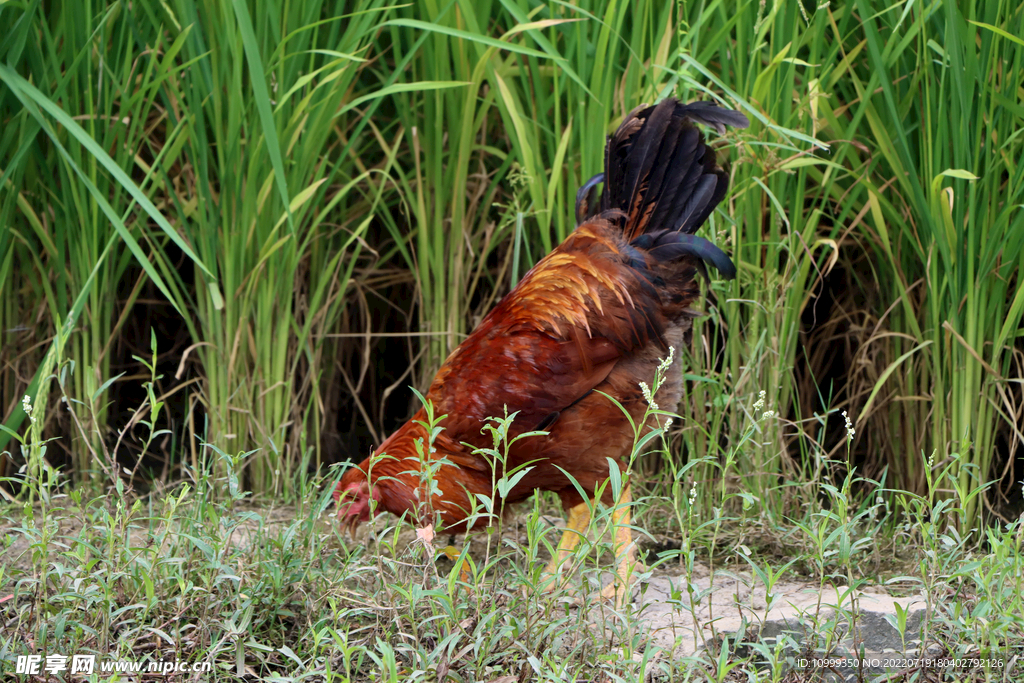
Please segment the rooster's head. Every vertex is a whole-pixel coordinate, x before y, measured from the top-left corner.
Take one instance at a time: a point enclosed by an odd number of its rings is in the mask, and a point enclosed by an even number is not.
[[[379,493],[374,487],[372,491],[366,475],[359,467],[354,467],[345,473],[334,492],[334,496],[338,509],[338,513],[341,524],[349,529],[350,534],[354,534],[355,528],[361,523],[368,521],[373,513],[371,509],[371,500],[380,501]]]

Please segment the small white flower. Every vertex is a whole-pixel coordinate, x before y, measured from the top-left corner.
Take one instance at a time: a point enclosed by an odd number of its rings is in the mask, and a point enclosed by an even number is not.
[[[689,506],[693,507],[696,501],[697,493],[696,480],[694,480],[691,487],[689,498]]]
[[[29,395],[25,395],[22,400],[22,406],[23,410],[29,418],[31,423],[36,423],[36,417],[32,413],[32,409],[31,398]]]
[[[762,420],[766,420],[775,416],[776,415],[775,411],[771,410],[767,410],[769,411],[765,411],[762,415]]]
[[[845,420],[845,427],[847,432],[848,440],[852,440],[856,432],[848,415],[847,411],[843,410],[842,415]]]
[[[639,385],[645,400],[648,404],[653,410],[658,410],[659,408],[657,404],[654,400],[651,391],[646,382],[641,381]]]
[[[759,393],[759,397],[757,401],[753,404],[753,410],[757,411],[764,407],[765,403],[766,395],[766,391],[762,389]]]
[[[670,417],[666,419],[664,426],[664,433],[666,433],[667,434],[671,427],[673,423],[673,419]]]
[[[674,358],[674,346],[670,346],[668,356],[662,360],[658,367],[658,374],[663,375],[666,370],[671,366]]]

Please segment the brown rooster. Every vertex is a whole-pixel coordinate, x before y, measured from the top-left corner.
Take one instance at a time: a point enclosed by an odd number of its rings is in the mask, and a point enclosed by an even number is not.
[[[430,507],[449,531],[464,531],[474,495],[495,496],[493,481],[525,465],[531,467],[503,499],[506,504],[521,501],[539,489],[557,492],[570,517],[557,551],[545,571],[554,576],[589,524],[590,508],[563,470],[592,498],[609,475],[609,457],[625,471],[635,434],[625,415],[607,396],[614,397],[637,422],[648,408],[639,383],[651,382],[660,361],[673,348],[675,361],[655,398],[663,409],[674,410],[682,394],[681,347],[698,312],[689,307],[701,296],[697,275],[708,262],[729,279],[736,274],[731,260],[707,240],[693,235],[724,197],[729,181],[694,121],[724,132],[725,126],[747,127],[746,116],[707,102],[681,103],[668,98],[654,107],[641,107],[630,113],[606,145],[605,173],[592,178],[577,194],[577,229],[536,265],[444,362],[426,394],[442,426],[429,458],[436,466]],[[429,439],[422,408],[358,466],[345,472],[334,494],[341,512],[352,526],[371,517],[371,509],[416,516],[422,508],[421,453]],[[636,564],[630,526],[628,481],[624,481],[620,500],[612,501],[611,486],[604,486],[604,503],[616,503],[612,513],[619,578],[602,594],[615,595],[619,584],[625,589]],[[508,440],[531,430],[548,432],[515,440],[503,465],[473,451],[494,446],[491,435],[482,431],[486,419],[506,414],[516,413]],[[598,207],[590,199],[591,191],[602,180],[605,186]]]

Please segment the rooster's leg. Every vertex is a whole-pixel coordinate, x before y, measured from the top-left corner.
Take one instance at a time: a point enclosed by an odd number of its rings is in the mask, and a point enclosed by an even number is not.
[[[630,506],[631,508],[631,493],[628,484],[622,491],[621,497],[612,512],[612,521],[614,537],[613,545],[616,558],[619,559],[616,575],[611,582],[601,593],[602,598],[615,600],[616,607],[620,607],[627,601],[630,594],[630,584],[644,568],[642,564],[635,559],[635,545],[632,540]]]
[[[557,550],[543,571],[543,577],[545,581],[550,577],[557,577],[562,564],[572,552],[585,532],[590,520],[590,509],[586,501],[570,508],[566,526],[560,541]],[[552,581],[549,588],[553,589],[557,585],[557,581]]]

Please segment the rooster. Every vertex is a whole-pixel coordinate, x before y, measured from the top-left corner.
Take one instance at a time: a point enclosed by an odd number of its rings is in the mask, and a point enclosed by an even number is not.
[[[730,258],[707,240],[693,235],[727,193],[729,175],[715,164],[715,154],[694,122],[725,132],[725,125],[744,128],[750,124],[744,115],[708,102],[681,103],[667,98],[654,107],[641,106],[630,113],[606,143],[605,171],[588,181],[577,194],[576,229],[522,278],[442,365],[425,396],[441,420],[431,454],[422,455],[429,440],[426,411],[422,409],[381,444],[375,453],[343,475],[333,495],[351,528],[380,510],[417,517],[425,507],[439,516],[445,530],[465,532],[475,496],[496,496],[494,481],[521,468],[525,472],[504,498],[504,504],[522,501],[538,490],[556,491],[568,515],[567,526],[544,574],[554,578],[589,524],[591,507],[565,473],[569,473],[589,499],[602,490],[602,503],[611,504],[618,578],[602,594],[615,597],[638,569],[630,526],[630,486],[625,479],[616,502],[608,485],[610,458],[624,471],[636,436],[628,418],[608,397],[614,398],[637,424],[648,407],[640,383],[651,381],[662,358],[672,353],[674,361],[654,400],[664,409],[674,410],[682,395],[681,349],[699,312],[690,307],[701,297],[697,275],[709,264],[730,280],[737,272]],[[504,415],[515,414],[508,440],[528,432],[547,432],[515,440],[502,464],[474,451],[493,447],[492,437],[482,429],[487,419]],[[422,466],[426,461],[435,486],[424,490]],[[591,200],[597,183],[605,184],[599,203]]]

